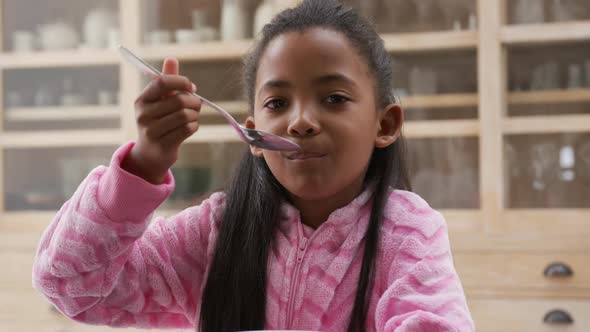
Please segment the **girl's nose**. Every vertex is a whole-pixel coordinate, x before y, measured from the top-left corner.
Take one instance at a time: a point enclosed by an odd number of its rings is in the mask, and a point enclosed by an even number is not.
[[[289,124],[288,129],[288,134],[292,136],[298,137],[313,136],[317,135],[320,131],[320,126],[317,118],[313,115],[313,111],[300,110],[296,110]]]

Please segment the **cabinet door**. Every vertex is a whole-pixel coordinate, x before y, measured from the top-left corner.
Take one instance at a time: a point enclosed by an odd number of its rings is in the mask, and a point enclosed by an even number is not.
[[[171,213],[187,207],[200,204],[205,199],[213,192],[220,191],[226,187],[231,179],[237,165],[245,153],[250,153],[247,145],[241,142],[219,142],[204,143],[196,142],[185,144],[181,147],[179,159],[172,169],[175,178],[176,188],[168,199],[161,207],[164,214]]]
[[[478,113],[476,52],[469,50],[463,51],[447,51],[434,53],[416,52],[406,54],[396,53],[392,54],[393,68],[393,82],[395,99],[405,110],[404,116],[406,121],[435,120],[462,120],[477,119]]]
[[[590,89],[590,44],[586,42],[564,44],[559,46],[522,46],[510,48],[508,54],[509,65],[508,86],[510,90],[508,100],[508,111],[505,127],[504,145],[506,182],[505,191],[505,207],[510,208],[590,208],[590,202],[586,198],[590,192]]]
[[[91,170],[100,165],[108,165],[116,146],[104,146],[106,147],[80,148],[8,148],[4,153],[3,177],[4,181],[4,204],[6,212],[26,211],[30,210],[45,211],[56,211],[71,196]]]
[[[147,47],[158,47],[164,45],[188,45],[220,40],[221,38],[222,23],[233,31],[231,40],[251,38],[253,29],[252,15],[256,9],[257,1],[233,1],[231,8],[227,8],[226,17],[231,19],[223,20],[223,1],[219,0],[176,0],[172,1],[164,0],[149,0],[142,4],[141,43]]]
[[[452,30],[477,30],[476,0],[448,0],[443,2],[435,0],[373,0],[369,1],[361,0],[346,0],[344,2],[358,9],[362,15],[371,19],[375,23],[380,33],[394,33],[417,32]]]
[[[4,132],[31,132],[40,131],[56,133],[62,131],[99,130],[116,130],[120,128],[119,88],[119,65],[94,65],[90,64],[86,67],[21,68],[7,69],[3,76],[3,90],[4,100],[2,108],[4,122],[3,127]],[[40,57],[32,57],[31,66],[36,65],[38,61],[42,61]],[[84,56],[77,53],[69,53],[68,57]]]
[[[590,203],[587,198],[590,194],[590,133],[570,133],[566,134],[542,134],[510,135],[506,137],[504,147],[506,158],[506,175],[508,180],[506,190],[506,203],[508,208],[590,208]]]
[[[447,138],[434,138],[412,139],[408,140],[407,147],[410,173],[413,190],[424,198],[435,209],[478,209],[480,205],[479,192],[479,151],[478,138],[449,137]]]
[[[120,127],[119,98],[119,61],[112,49],[119,39],[118,0],[103,1],[100,6],[83,2],[55,1],[50,4],[26,0],[22,1],[3,1],[1,27],[3,35],[2,52],[2,79],[0,84],[2,99],[2,131],[41,130],[115,129]]]
[[[100,4],[85,1],[75,2],[64,0],[51,1],[51,3],[32,0],[4,0],[2,4],[3,15],[2,20],[2,28],[4,40],[2,51],[8,53],[16,53],[23,56],[28,56],[32,53],[45,52],[55,52],[79,50],[88,51],[96,51],[105,49],[115,42],[121,24],[118,22],[119,0],[109,0],[101,1]]]
[[[398,102],[404,110],[404,133],[407,139],[407,157],[413,190],[420,195],[436,209],[480,209],[479,186],[478,96],[477,92],[476,51],[466,51],[449,51],[433,53],[419,52],[407,54],[393,54],[393,75],[394,93]]]
[[[590,6],[587,1],[583,0],[507,0],[508,18],[508,24],[534,24],[552,22],[562,22],[584,20],[590,19]]]
[[[552,119],[545,116],[576,115],[590,115],[590,42],[586,41],[570,42],[558,45],[518,46],[510,47],[508,51],[508,90],[508,117],[518,117],[543,116],[547,119]]]

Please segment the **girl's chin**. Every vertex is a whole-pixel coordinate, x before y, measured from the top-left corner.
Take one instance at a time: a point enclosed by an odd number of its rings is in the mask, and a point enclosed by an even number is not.
[[[335,192],[328,190],[325,185],[306,185],[302,186],[287,186],[285,187],[289,192],[291,196],[298,199],[307,200],[321,200],[332,196]]]

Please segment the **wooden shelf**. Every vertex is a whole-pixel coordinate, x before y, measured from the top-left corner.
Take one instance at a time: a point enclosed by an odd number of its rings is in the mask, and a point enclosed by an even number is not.
[[[492,225],[491,231],[512,234],[517,233],[530,235],[537,234],[554,234],[555,236],[566,235],[590,235],[590,228],[586,227],[590,217],[590,209],[566,209],[552,208],[550,209],[508,209],[504,211],[498,221]]]
[[[174,56],[180,61],[186,60],[195,61],[212,61],[237,60],[244,56],[253,45],[253,40],[248,39],[246,40],[241,40],[228,42],[218,41],[190,44],[168,44],[153,46],[145,46],[139,49],[138,53],[146,59],[152,61],[160,61],[169,56]]]
[[[451,94],[429,95],[421,95],[401,97],[400,105],[406,109],[418,108],[437,109],[477,107],[479,100],[477,93],[462,93],[460,94]]]
[[[54,131],[38,131],[6,132],[0,134],[0,140],[4,148],[31,148],[54,147],[67,147],[106,146],[113,145],[118,146],[124,142],[124,136],[121,130],[116,129],[114,130],[76,130]]]
[[[137,52],[146,59],[152,61],[160,61],[169,56],[174,56],[181,61],[214,61],[237,60],[244,56],[254,45],[254,40],[250,39],[227,42],[218,41],[190,44],[176,44],[172,43],[168,44],[153,46],[143,46]],[[439,32],[414,33],[394,34],[382,34],[387,51],[394,53],[426,51],[431,51],[438,50],[442,51],[468,49],[476,49],[478,36],[476,31],[443,31]]]
[[[249,113],[248,108],[247,102],[243,101],[212,101],[216,104],[221,107],[229,113],[233,115],[245,115]],[[212,116],[217,115],[222,116],[218,112],[211,107],[207,106],[208,105],[203,104],[201,112],[201,115],[206,116]]]
[[[34,232],[42,231],[56,215],[58,211],[51,211],[30,210],[26,211],[7,211],[0,215],[0,228],[3,232],[12,231],[36,231]]]
[[[103,106],[89,105],[86,106],[29,107],[6,109],[4,116],[6,120],[17,122],[59,121],[86,120],[117,119],[121,116],[120,106]],[[220,106],[233,115],[243,115],[248,114],[248,108],[246,102],[242,101],[222,101],[214,103]],[[204,104],[201,115],[210,116],[219,115],[219,113],[208,106]]]
[[[79,67],[88,66],[111,65],[117,65],[121,62],[119,56],[115,50],[90,50],[85,49],[81,50],[70,50],[46,52],[18,53],[4,53],[0,54],[0,69],[44,68],[65,67]]]
[[[408,121],[404,123],[404,128],[403,133],[406,138],[426,138],[449,137],[466,137],[479,135],[480,129],[480,125],[478,120],[434,120],[430,121]]]
[[[120,108],[117,106],[69,106],[65,107],[42,107],[20,108],[6,109],[4,117],[7,121],[22,122],[56,121],[88,120],[111,119],[116,119],[120,118]]]
[[[238,136],[232,127],[228,124],[221,124],[219,125],[201,125],[198,130],[198,132],[186,140],[186,142],[198,143],[221,142],[236,142],[240,141]]]
[[[555,116],[526,116],[512,117],[504,119],[502,125],[503,134],[539,134],[562,133],[590,132],[590,115],[557,115]]]
[[[577,22],[551,23],[516,25],[511,25],[502,27],[500,33],[500,38],[503,43],[507,45],[524,45],[545,44],[565,42],[571,42],[590,41],[590,21],[579,21]]]
[[[120,63],[120,58],[115,50],[94,50],[83,49],[45,52],[45,51],[26,53],[0,53],[0,68],[10,69],[27,68],[76,67],[94,65],[116,65]],[[218,41],[190,44],[177,44],[173,43],[154,46],[144,46],[136,50],[138,54],[151,61],[160,61],[169,56],[174,56],[183,61],[214,61],[237,60],[244,56],[253,46],[254,40],[248,39],[228,42]],[[442,31],[438,32],[391,34],[382,35],[387,51],[394,53],[429,51],[442,51],[470,49],[476,50],[477,46],[477,31]]]
[[[427,51],[443,51],[471,49],[476,50],[478,43],[478,31],[437,31],[435,32],[393,34],[382,34],[385,44],[385,48],[392,53],[401,53]]]
[[[537,91],[515,92],[508,93],[508,103],[512,105],[524,105],[547,104],[554,104],[577,103],[590,102],[590,89],[574,89],[570,90],[551,90]]]

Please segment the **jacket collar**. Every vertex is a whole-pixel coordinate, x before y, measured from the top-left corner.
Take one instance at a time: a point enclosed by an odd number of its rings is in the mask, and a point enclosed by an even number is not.
[[[364,190],[348,204],[335,210],[329,215],[327,220],[314,231],[318,231],[331,225],[335,226],[345,233],[349,232],[352,226],[356,225],[361,218],[366,215],[367,221],[370,211],[373,194],[376,186],[372,183],[365,186]],[[281,228],[300,229],[301,231],[305,228],[310,228],[302,223],[299,210],[289,202],[283,201],[281,208]],[[289,231],[286,233],[293,233]]]

